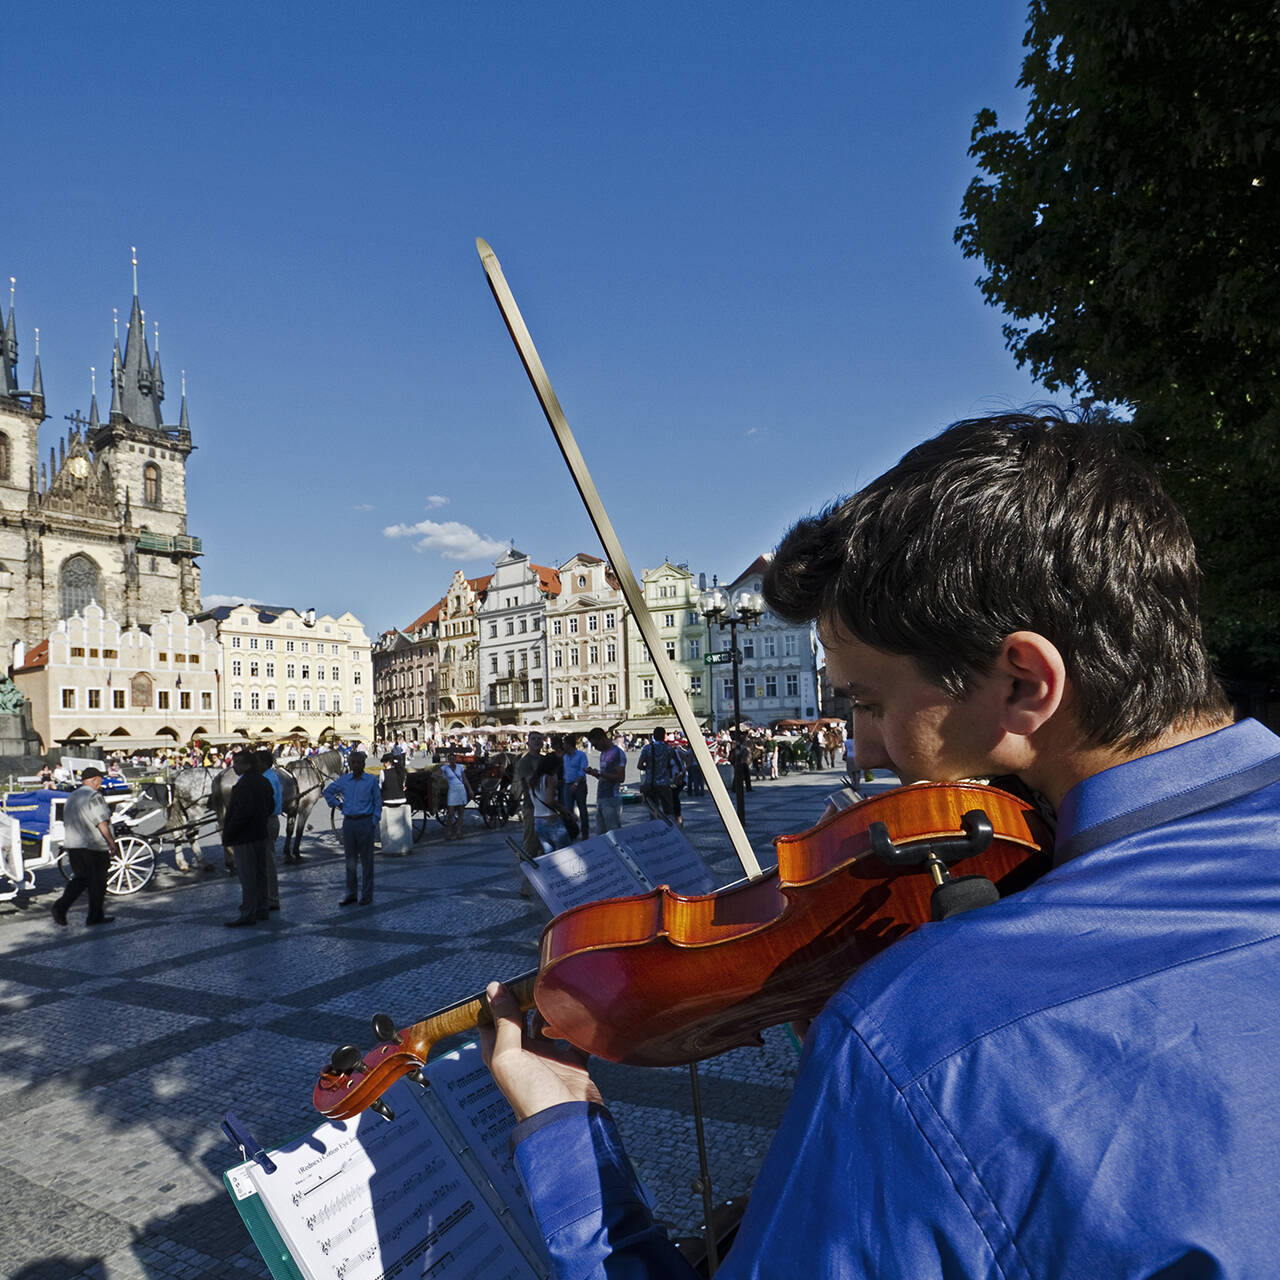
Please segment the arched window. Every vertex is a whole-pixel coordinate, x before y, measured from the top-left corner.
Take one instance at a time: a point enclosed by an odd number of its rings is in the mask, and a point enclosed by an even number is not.
[[[96,563],[86,555],[78,554],[68,559],[62,566],[60,577],[61,617],[68,618],[78,611],[82,612],[87,605],[100,596],[99,586],[100,572]]]
[[[144,490],[143,496],[145,505],[153,507],[159,506],[161,499],[161,480],[159,467],[153,463],[148,463],[143,467]]]
[[[0,432],[0,480],[11,480],[12,463],[11,444],[7,434]]]

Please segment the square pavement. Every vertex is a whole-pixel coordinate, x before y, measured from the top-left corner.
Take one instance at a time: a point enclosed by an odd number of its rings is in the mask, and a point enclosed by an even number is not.
[[[269,1148],[318,1126],[310,1095],[319,1070],[339,1042],[371,1043],[370,1015],[387,1011],[402,1025],[535,965],[545,910],[526,896],[505,836],[519,837],[519,823],[487,832],[471,809],[466,839],[445,846],[434,824],[409,857],[377,858],[373,906],[338,909],[346,878],[340,847],[326,821],[306,834],[302,864],[279,865],[282,910],[263,926],[233,932],[222,927],[238,910],[239,884],[225,875],[215,849],[216,874],[178,873],[167,845],[153,885],[133,896],[108,898],[109,927],[84,929],[85,898],[70,908],[68,928],[55,926],[47,909],[62,887],[57,871],[40,871],[35,890],[0,907],[0,1115],[7,1136],[0,1153],[5,1212],[0,1219],[0,1274],[13,1280],[135,1280],[269,1275],[220,1178],[239,1159],[219,1131],[229,1109]],[[679,1234],[692,1234],[702,1217],[687,1068],[639,1069],[598,1062],[592,1067],[661,1218]],[[733,1051],[699,1066],[715,1201],[747,1194],[790,1092],[798,1051],[788,1031],[774,1028],[759,1047]],[[772,836],[812,826],[844,777],[833,769],[756,784],[747,799],[749,836],[763,865],[773,865]],[[710,799],[684,799],[685,831],[725,884],[742,876]],[[623,821],[641,821],[643,814],[628,808]]]

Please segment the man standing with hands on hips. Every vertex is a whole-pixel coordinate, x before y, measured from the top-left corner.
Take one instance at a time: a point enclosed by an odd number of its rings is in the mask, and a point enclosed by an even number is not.
[[[340,775],[325,787],[323,797],[331,808],[341,807],[343,814],[343,843],[346,863],[347,893],[338,905],[344,907],[356,904],[359,887],[359,905],[369,905],[373,899],[374,869],[374,836],[381,818],[382,796],[378,782],[364,771],[366,757],[363,752],[353,751],[348,758],[350,772]]]
[[[59,926],[67,925],[67,909],[86,888],[89,895],[87,926],[113,922],[114,917],[104,915],[104,909],[109,861],[117,852],[107,804],[99,795],[103,774],[95,767],[86,767],[81,774],[81,784],[66,801],[63,817],[65,835],[63,846],[68,855],[73,874],[60,897],[51,907],[52,917]]]

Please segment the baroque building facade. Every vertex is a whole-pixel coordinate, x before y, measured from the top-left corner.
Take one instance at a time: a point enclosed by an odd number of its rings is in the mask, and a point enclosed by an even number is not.
[[[126,630],[176,612],[192,615],[200,609],[199,541],[187,529],[186,462],[193,448],[184,391],[177,425],[164,425],[161,407],[166,395],[157,339],[154,355],[148,345],[135,277],[134,294],[123,354],[117,337],[111,359],[111,399],[107,419],[101,418],[94,384],[87,419],[78,411],[68,417],[71,426],[43,462],[40,457],[39,430],[48,417],[38,350],[24,391],[12,291],[0,349],[0,641],[11,656],[19,643],[27,653],[51,635],[59,620],[69,619],[94,601]]]
[[[704,663],[707,641],[707,625],[699,610],[699,594],[705,583],[702,578],[695,580],[687,565],[666,562],[657,568],[643,570],[641,584],[646,605],[652,617],[667,657],[672,661],[696,717],[702,722],[710,717],[709,681]],[[662,714],[661,709],[670,703],[638,626],[629,626],[628,631],[628,666],[629,710],[631,718],[644,718]]]
[[[559,568],[560,593],[547,601],[547,625],[550,656],[550,720],[591,720],[606,728],[624,718],[627,712],[627,608],[619,584],[605,560],[580,552]]]
[[[95,602],[55,624],[50,635],[30,650],[15,652],[14,682],[30,704],[32,723],[45,752],[60,744],[95,741],[108,750],[149,749],[161,741],[184,745],[191,737],[219,733],[220,647],[216,639],[180,611],[160,616],[146,627],[124,625]]]
[[[493,575],[468,580],[458,569],[443,600],[439,606],[437,680],[440,727],[445,728],[474,728],[482,719],[479,673],[479,638],[477,611]]]
[[[554,601],[562,588],[557,570],[532,563],[527,555],[511,547],[495,561],[495,570],[476,609],[479,639],[478,664],[484,719],[491,723],[518,725],[543,722],[547,709],[547,640],[544,624],[550,602]]]
[[[304,735],[315,741],[333,736],[356,741],[372,737],[374,708],[371,645],[360,620],[348,611],[336,617],[285,607],[245,603],[204,611],[195,620],[221,644],[221,732],[256,737]]]

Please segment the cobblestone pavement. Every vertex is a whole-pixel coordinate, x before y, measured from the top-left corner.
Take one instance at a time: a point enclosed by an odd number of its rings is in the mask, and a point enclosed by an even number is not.
[[[408,857],[377,859],[375,904],[337,911],[345,886],[341,849],[322,808],[323,825],[308,832],[302,865],[280,867],[282,910],[263,928],[224,930],[239,905],[239,886],[223,874],[179,874],[167,849],[154,884],[141,894],[107,900],[114,925],[84,929],[84,897],[71,909],[68,929],[54,925],[47,908],[62,886],[57,871],[43,871],[24,908],[0,903],[0,1116],[7,1138],[0,1150],[0,1274],[13,1280],[133,1280],[157,1277],[269,1276],[220,1179],[238,1158],[219,1132],[222,1115],[232,1109],[267,1146],[282,1144],[318,1123],[309,1098],[319,1068],[341,1041],[370,1044],[369,1017],[384,1010],[403,1024],[481,989],[486,981],[532,968],[545,912],[520,894],[515,860],[501,832],[485,831],[472,810],[467,838],[446,846],[434,828]],[[662,1218],[690,1233],[701,1218],[688,1072],[598,1065],[595,1072]],[[735,1050],[700,1067],[716,1200],[747,1192],[788,1096],[797,1056],[789,1034],[775,1028],[760,1049]],[[757,784],[748,798],[748,831],[762,863],[772,863],[771,836],[811,826],[842,775],[824,770]],[[685,830],[725,883],[741,874],[711,801],[685,799]]]

